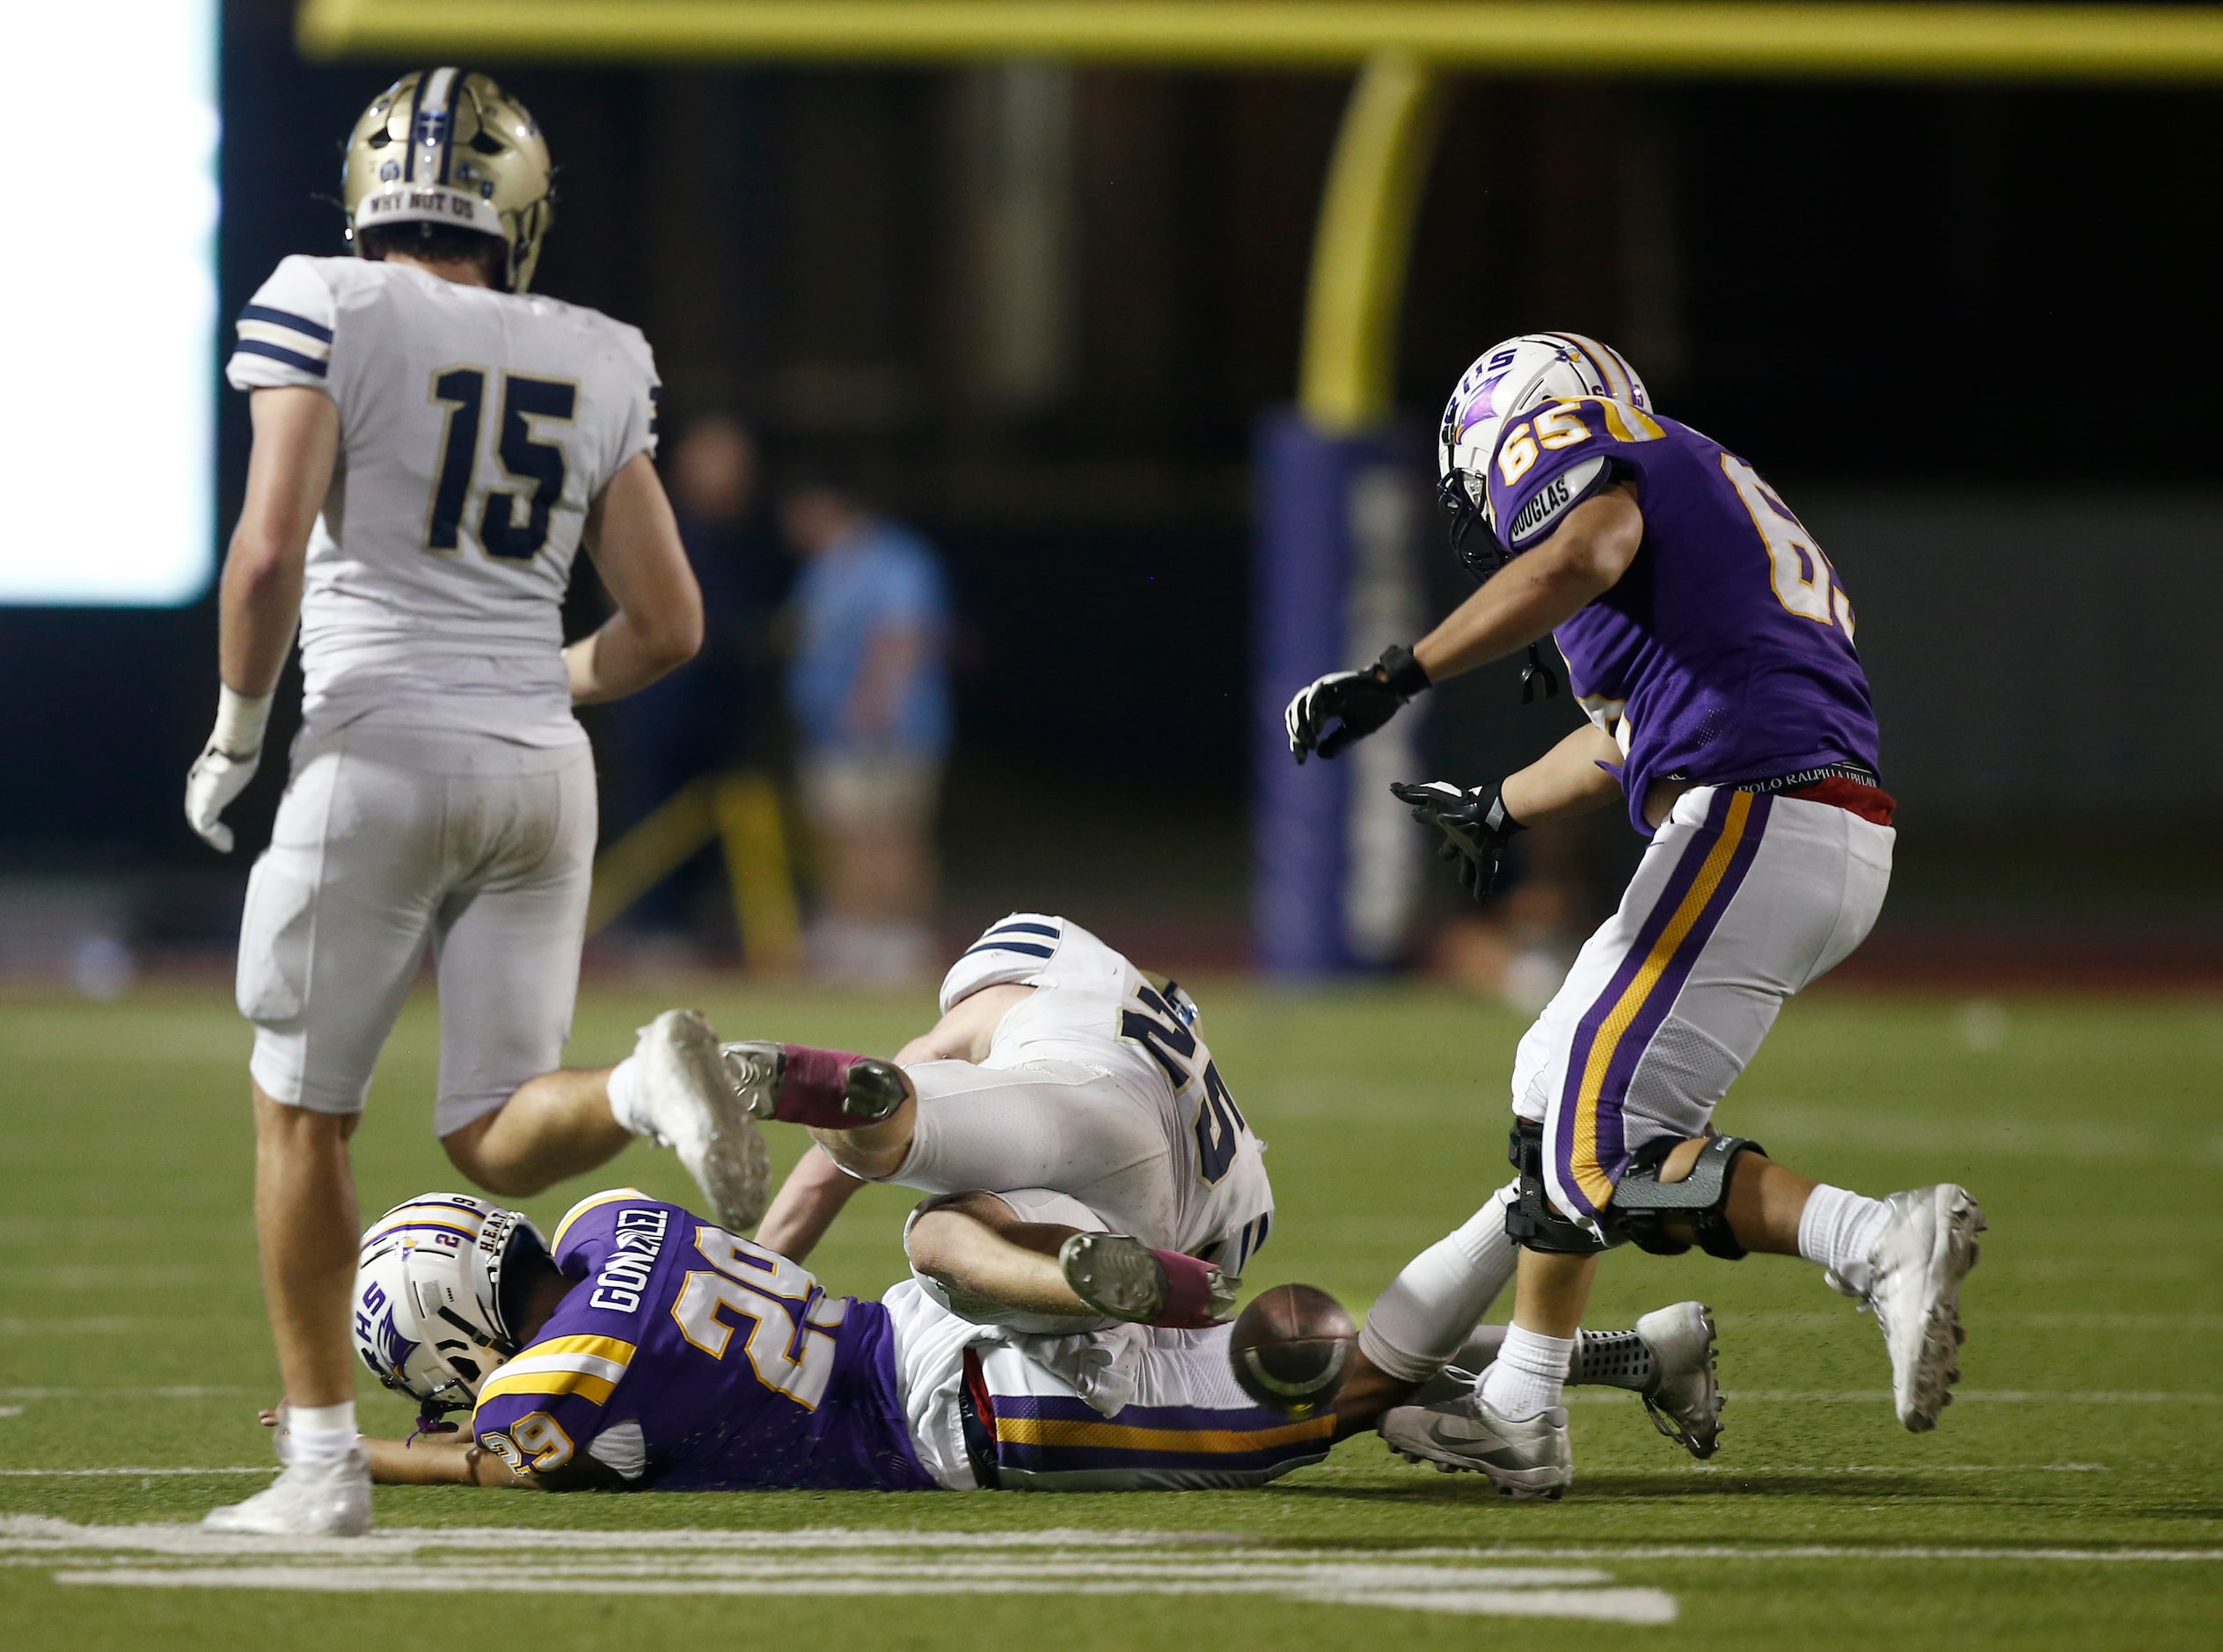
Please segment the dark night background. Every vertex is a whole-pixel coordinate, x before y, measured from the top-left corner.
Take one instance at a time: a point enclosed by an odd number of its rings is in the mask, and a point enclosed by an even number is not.
[[[2205,619],[2223,512],[2209,488],[2223,406],[2209,388],[2219,340],[2206,250],[2218,242],[2212,142],[2223,98],[2205,91],[1475,80],[1461,88],[1422,210],[1400,355],[1400,402],[1423,429],[1466,361],[1499,337],[1539,325],[1596,333],[1637,361],[1662,407],[1752,457],[1818,529],[1857,596],[1908,826],[1928,818],[1938,843],[2013,839],[1971,858],[2018,891],[2042,890],[2063,807],[2090,786],[2166,859],[2223,815]],[[1239,910],[1247,697],[1247,456],[1255,419],[1291,398],[1313,226],[1346,77],[1079,70],[1072,81],[1071,352],[1048,391],[1017,406],[977,384],[959,144],[966,76],[955,71],[591,72],[484,62],[542,121],[559,164],[560,205],[537,287],[641,325],[660,350],[668,426],[730,409],[763,432],[775,458],[839,447],[945,549],[964,614],[959,765],[946,833],[961,895],[970,844],[994,822],[1086,818],[1133,825],[1178,898]],[[147,926],[198,930],[245,871],[203,851],[179,819],[180,784],[214,705],[214,600],[178,610],[0,610],[0,698],[18,782],[0,798],[0,846],[18,870],[164,875]],[[222,313],[231,315],[284,253],[340,251],[338,145],[362,106],[407,63],[304,64],[282,0],[234,0],[223,24]],[[1437,735],[1446,766],[1507,763],[1558,724],[1512,706],[1505,673],[1444,695]],[[246,453],[245,398],[216,389],[222,397],[220,522],[236,509]],[[254,845],[282,776],[271,761],[239,819]],[[88,536],[129,513],[128,482],[88,509]]]

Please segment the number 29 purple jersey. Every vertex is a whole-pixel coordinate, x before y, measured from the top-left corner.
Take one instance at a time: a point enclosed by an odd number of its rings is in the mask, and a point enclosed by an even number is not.
[[[483,1386],[472,1425],[479,1443],[512,1465],[557,1479],[577,1457],[591,1457],[640,1489],[932,1489],[935,1484],[915,1456],[897,1392],[890,1318],[879,1303],[830,1297],[798,1264],[697,1218],[684,1208],[622,1188],[584,1199],[556,1230],[554,1262],[575,1283],[531,1344],[497,1370]]]
[[[1651,835],[1642,813],[1648,786],[1659,778],[1722,785],[1774,778],[1837,763],[1876,771],[1878,735],[1867,682],[1854,647],[1853,608],[1841,581],[1814,538],[1751,465],[1700,432],[1616,400],[1590,398],[1556,402],[1507,426],[1488,471],[1491,523],[1506,550],[1522,552],[1547,540],[1576,504],[1621,480],[1634,485],[1645,526],[1642,550],[1619,582],[1554,632],[1584,712],[1621,746],[1629,815],[1639,833]]]

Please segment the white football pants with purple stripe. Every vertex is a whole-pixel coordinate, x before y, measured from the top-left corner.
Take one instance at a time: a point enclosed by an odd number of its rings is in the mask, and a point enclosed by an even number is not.
[[[1519,1044],[1511,1087],[1516,1114],[1544,1123],[1548,1195],[1561,1213],[1591,1228],[1634,1154],[1656,1143],[1704,1135],[1715,1107],[1758,1049],[1785,1000],[1844,960],[1870,932],[1888,888],[1895,832],[1831,804],[1701,786],[1684,794],[1654,837],[1615,914],[1585,943],[1564,984]]]

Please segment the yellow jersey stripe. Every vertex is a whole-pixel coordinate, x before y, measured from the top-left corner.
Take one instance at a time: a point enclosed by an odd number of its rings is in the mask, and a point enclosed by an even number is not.
[[[621,1370],[628,1365],[637,1351],[636,1345],[615,1337],[580,1334],[547,1339],[523,1349],[514,1361],[558,1356],[590,1356],[608,1361]]]
[[[596,1404],[603,1403],[625,1372],[637,1350],[636,1345],[617,1338],[584,1334],[551,1338],[529,1347],[497,1369],[479,1391],[479,1402],[503,1394],[559,1396],[574,1393]]]
[[[1679,906],[1593,1039],[1578,1093],[1570,1162],[1576,1182],[1593,1207],[1602,1210],[1610,1203],[1615,1186],[1598,1161],[1597,1116],[1605,1082],[1620,1040],[1638,1015],[1723,879],[1748,825],[1753,794],[1732,793],[1720,836]]]
[[[1225,1454],[1244,1453],[1308,1440],[1329,1438],[1335,1430],[1335,1416],[1331,1413],[1314,1419],[1258,1430],[1155,1429],[1064,1419],[998,1417],[995,1430],[998,1440],[1039,1446],[1087,1446],[1144,1451]]]
[[[522,1373],[513,1376],[498,1375],[484,1385],[477,1400],[481,1407],[491,1400],[508,1395],[523,1395],[537,1398],[555,1399],[575,1395],[598,1406],[605,1402],[616,1386],[615,1382],[604,1377],[581,1372]]]
[[[560,1221],[550,1243],[551,1252],[559,1247],[570,1226],[583,1215],[598,1207],[624,1199],[645,1199],[648,1196],[634,1188],[620,1188],[589,1195],[573,1206]]]

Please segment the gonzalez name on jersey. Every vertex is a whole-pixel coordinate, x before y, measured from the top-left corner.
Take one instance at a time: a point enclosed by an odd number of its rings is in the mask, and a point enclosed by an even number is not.
[[[464,729],[544,747],[581,742],[561,656],[560,605],[590,506],[629,459],[655,449],[658,383],[649,347],[638,330],[578,305],[459,283],[401,263],[293,255],[284,259],[241,313],[227,378],[236,389],[305,387],[329,395],[340,413],[341,459],[308,550],[301,619],[305,722],[324,730],[368,718],[384,726]]]
[[[1751,464],[1696,430],[1615,398],[1590,397],[1559,400],[1507,424],[1488,470],[1489,520],[1506,551],[1517,553],[1543,543],[1576,505],[1621,480],[1635,485],[1645,526],[1642,552],[1620,581],[1554,632],[1584,712],[1618,742],[1627,761],[1621,775],[1633,824],[1648,838],[1647,788],[1657,779],[1729,785],[1842,771],[1874,786],[1879,739],[1868,685],[1854,642],[1854,613],[1842,581],[1814,538]]]

